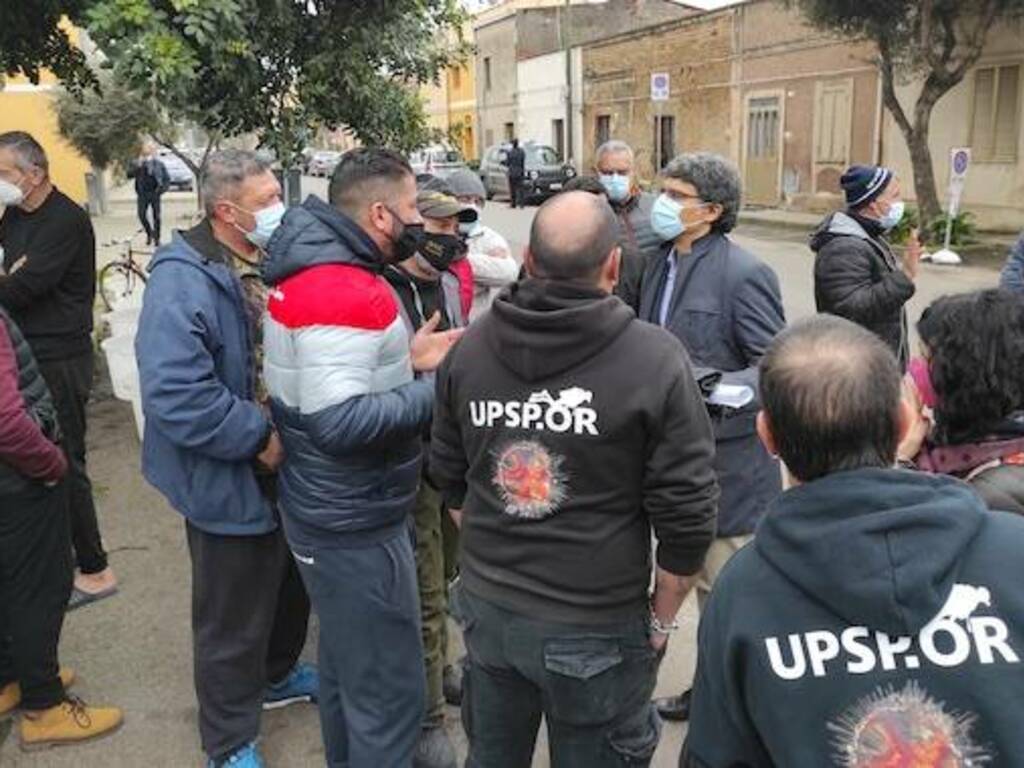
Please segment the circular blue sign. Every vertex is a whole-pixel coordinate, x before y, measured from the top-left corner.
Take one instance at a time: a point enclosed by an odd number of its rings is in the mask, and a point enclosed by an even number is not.
[[[967,152],[961,150],[954,154],[953,163],[953,167],[956,174],[961,175],[965,173],[967,169],[969,161],[969,156]]]

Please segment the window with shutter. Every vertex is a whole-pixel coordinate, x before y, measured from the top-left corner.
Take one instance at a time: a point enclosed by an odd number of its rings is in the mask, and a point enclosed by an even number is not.
[[[974,80],[974,97],[971,121],[971,140],[973,155],[979,161],[1016,163],[1020,138],[1021,86],[1021,64],[1012,64],[976,69]]]

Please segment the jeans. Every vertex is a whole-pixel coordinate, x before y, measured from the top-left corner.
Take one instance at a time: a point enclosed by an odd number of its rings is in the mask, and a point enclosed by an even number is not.
[[[108,562],[101,539],[91,485],[86,466],[86,438],[87,422],[86,409],[92,386],[94,362],[92,352],[65,360],[40,362],[39,368],[50,390],[56,406],[69,468],[67,480],[70,498],[71,535],[77,564],[83,574],[96,574],[106,569]]]
[[[443,673],[448,640],[446,628],[447,592],[442,525],[443,506],[440,494],[425,481],[421,481],[414,512],[416,539],[415,552],[426,680],[426,709],[424,725],[428,727],[440,726],[444,719]]]
[[[0,688],[15,680],[21,684],[23,710],[42,710],[55,706],[63,700],[64,692],[58,673],[58,645],[72,582],[72,567],[69,535],[67,485],[65,481],[51,489],[35,483],[22,492],[0,496],[0,642]]]
[[[195,685],[199,707],[199,726],[204,753],[218,761],[257,737],[266,685],[282,681],[298,661],[306,640],[310,603],[281,530],[259,536],[226,536],[211,534],[185,523],[192,564],[192,619]]]
[[[615,624],[587,626],[544,622],[504,609],[471,594],[461,583],[451,589],[452,611],[462,626],[469,659],[464,672],[462,717],[469,744],[468,768],[530,768],[541,715],[547,723],[551,768],[618,768],[649,765],[660,737],[660,721],[650,701],[661,658],[651,647],[646,611],[640,610],[636,619]]]
[[[138,194],[137,199],[137,215],[142,226],[147,235],[147,244],[151,242],[159,246],[161,230],[161,199],[159,195],[152,195]],[[152,213],[152,224],[147,214],[150,209]]]
[[[319,663],[320,675],[320,718],[328,768],[409,768],[421,730],[424,711],[425,685],[415,558],[409,528],[403,522],[374,542],[345,547],[342,537],[326,542],[335,546],[296,547],[294,552],[320,623]]]

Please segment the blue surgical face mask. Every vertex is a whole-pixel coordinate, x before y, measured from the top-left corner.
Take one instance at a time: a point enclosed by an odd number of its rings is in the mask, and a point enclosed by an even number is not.
[[[252,213],[256,222],[255,229],[245,232],[246,238],[259,248],[264,249],[274,233],[281,224],[286,208],[282,201]]]
[[[630,185],[629,176],[615,173],[609,174],[600,174],[599,178],[606,191],[609,198],[612,202],[622,202],[629,198],[630,192]]]
[[[685,232],[685,225],[681,218],[681,214],[684,208],[683,204],[662,193],[656,200],[651,211],[651,227],[662,242],[674,241]]]
[[[905,204],[901,199],[891,203],[888,211],[880,220],[880,224],[887,230],[891,230],[900,224],[905,212]]]

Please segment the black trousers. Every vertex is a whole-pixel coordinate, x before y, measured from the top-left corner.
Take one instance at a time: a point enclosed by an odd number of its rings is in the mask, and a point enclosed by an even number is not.
[[[58,674],[58,645],[72,582],[72,567],[69,534],[66,481],[49,489],[37,483],[19,493],[0,495],[0,688],[13,681],[19,682],[22,690],[22,708],[30,710],[42,710],[57,705],[65,696]]]
[[[161,225],[161,197],[157,195],[138,194],[137,199],[137,212],[139,220],[147,235],[147,241],[158,245],[160,241]],[[151,209],[152,215],[152,224],[147,214]]]
[[[612,624],[588,625],[555,624],[508,611],[471,594],[461,583],[451,589],[452,612],[462,626],[468,657],[463,679],[462,721],[470,744],[466,768],[530,768],[538,728],[542,715],[547,725],[551,768],[642,768],[650,764],[660,736],[660,721],[651,701],[661,657],[651,649],[646,613],[641,609],[635,619]]]
[[[94,360],[91,352],[64,360],[40,362],[39,367],[54,399],[63,436],[63,444],[69,465],[67,481],[70,499],[71,535],[77,564],[83,574],[97,574],[107,568],[108,560],[103,547],[93,498],[91,482],[86,470],[86,434],[87,426],[86,407],[91,392]]]
[[[510,198],[510,207],[514,208],[519,207],[524,207],[525,205],[523,198],[523,186],[524,176],[509,174],[508,179]]]
[[[300,576],[281,530],[259,536],[222,536],[205,532],[185,523],[192,566],[192,620],[195,685],[199,707],[200,735],[204,752],[216,762],[257,737],[266,685],[282,681],[298,661],[306,639],[310,604]]]

